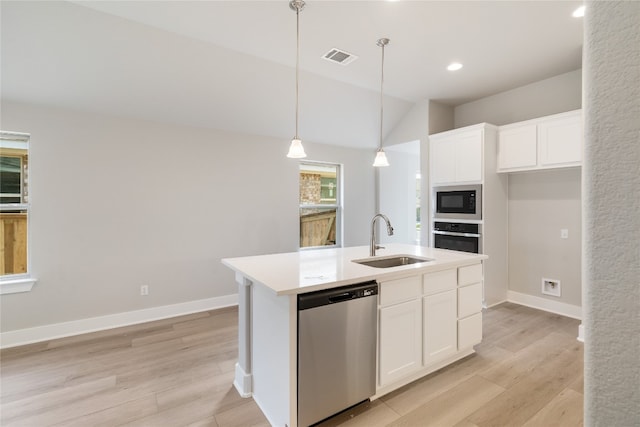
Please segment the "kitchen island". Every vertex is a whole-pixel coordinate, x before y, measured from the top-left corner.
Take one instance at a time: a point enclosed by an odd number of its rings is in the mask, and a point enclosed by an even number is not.
[[[298,425],[297,402],[298,308],[297,295],[375,280],[379,283],[378,303],[376,392],[374,399],[447,365],[474,352],[473,345],[480,343],[482,332],[481,314],[483,287],[482,261],[488,256],[411,245],[389,244],[373,258],[380,259],[399,254],[429,259],[429,261],[387,268],[377,268],[354,262],[370,259],[368,246],[329,249],[307,250],[290,253],[223,259],[222,263],[235,271],[239,298],[239,332],[238,355],[234,385],[243,397],[252,396],[272,425],[293,427]]]

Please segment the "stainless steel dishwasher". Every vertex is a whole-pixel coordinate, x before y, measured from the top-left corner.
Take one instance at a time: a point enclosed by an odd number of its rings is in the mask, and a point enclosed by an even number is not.
[[[364,283],[298,295],[298,426],[309,426],[367,399],[375,394],[376,378],[376,345],[378,284],[374,281]]]

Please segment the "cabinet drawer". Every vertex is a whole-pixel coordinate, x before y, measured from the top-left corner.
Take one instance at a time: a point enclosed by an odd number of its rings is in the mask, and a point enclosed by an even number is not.
[[[380,285],[380,291],[379,300],[381,306],[386,306],[416,298],[420,296],[421,277],[419,276],[410,277],[401,279],[382,282]]]
[[[448,290],[455,289],[457,280],[456,273],[456,269],[450,269],[452,270],[447,270],[423,274],[423,293],[428,295]]]
[[[481,263],[477,264],[458,268],[458,285],[461,286],[467,285],[483,281],[482,280],[483,274],[482,265]]]
[[[481,342],[482,338],[482,313],[478,313],[458,321],[458,350],[463,350]]]
[[[458,318],[462,318],[467,317],[473,314],[481,312],[482,308],[482,283],[477,283],[472,285],[459,288],[458,291]]]

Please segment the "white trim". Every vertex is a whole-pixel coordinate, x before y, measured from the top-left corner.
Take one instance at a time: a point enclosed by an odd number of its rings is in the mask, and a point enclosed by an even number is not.
[[[234,385],[241,397],[246,398],[252,397],[252,375],[246,373],[239,363],[235,363],[235,374]]]
[[[109,329],[189,314],[236,305],[238,297],[236,293],[223,296],[170,305],[156,307],[96,317],[17,330],[0,333],[0,348],[7,348],[65,337]]]
[[[490,304],[492,305],[488,305],[487,306],[486,301],[483,300],[482,305],[483,309],[486,309],[491,308],[509,301],[506,299],[505,299],[500,301]]]
[[[578,335],[577,340],[584,343],[585,339],[584,332],[584,325],[585,324],[581,323],[578,328]]]
[[[579,306],[573,305],[535,296],[530,295],[509,290],[507,293],[507,301],[518,304],[561,315],[581,320],[582,318],[582,308]]]
[[[28,277],[21,277],[23,278],[5,279],[0,279],[0,295],[25,292],[29,292],[37,281],[37,279]]]

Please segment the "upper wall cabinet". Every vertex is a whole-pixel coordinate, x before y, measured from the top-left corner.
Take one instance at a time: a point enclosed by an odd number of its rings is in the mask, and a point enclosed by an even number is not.
[[[466,127],[464,131],[450,131],[430,136],[431,181],[432,185],[481,182],[483,177],[483,148],[484,128],[479,126]]]
[[[582,154],[582,121],[581,110],[568,112],[512,124],[499,127],[498,136],[497,172],[508,172],[555,168],[577,166],[581,166]]]

